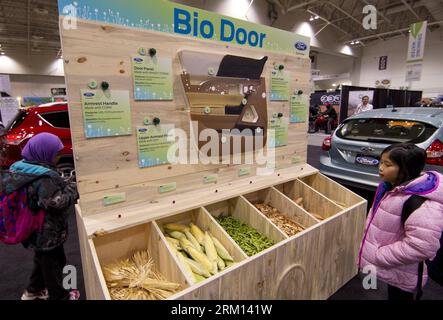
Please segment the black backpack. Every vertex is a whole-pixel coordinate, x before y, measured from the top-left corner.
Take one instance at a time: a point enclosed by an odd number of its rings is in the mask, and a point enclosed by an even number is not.
[[[418,277],[417,290],[417,299],[420,299],[422,295],[422,281],[424,269],[424,263],[426,263],[428,270],[428,274],[431,279],[442,286],[443,286],[443,234],[440,240],[440,248],[438,251],[436,256],[433,261],[426,260],[425,262],[420,262],[419,265]],[[423,197],[416,195],[412,195],[404,204],[403,206],[401,218],[403,226],[410,215],[422,205],[427,199]]]

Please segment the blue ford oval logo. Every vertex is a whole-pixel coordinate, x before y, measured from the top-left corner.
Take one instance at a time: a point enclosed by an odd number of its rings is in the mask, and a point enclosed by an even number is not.
[[[301,42],[297,42],[296,44],[295,42],[295,48],[301,51],[303,51],[307,50],[307,45],[305,43]]]
[[[372,158],[368,157],[357,157],[356,160],[356,162],[364,165],[373,166],[378,166],[379,164],[379,160],[377,159]]]
[[[140,63],[144,61],[142,58],[134,58],[134,62],[135,61]]]
[[[141,128],[137,130],[140,132],[145,132],[149,131],[145,128]]]
[[[87,97],[91,97],[95,96],[95,94],[91,92],[84,93],[84,96]]]

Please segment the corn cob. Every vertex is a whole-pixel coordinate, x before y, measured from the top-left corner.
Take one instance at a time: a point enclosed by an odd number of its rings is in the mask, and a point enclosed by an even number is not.
[[[224,260],[231,261],[235,261],[226,249],[221,243],[221,242],[210,234],[211,238],[213,242],[218,255]]]
[[[211,262],[207,257],[207,256],[203,254],[193,247],[188,245],[183,247],[186,252],[196,261],[198,262],[203,266],[209,271],[213,270],[213,266]]]
[[[169,237],[165,237],[167,241],[175,250],[179,250],[181,249],[180,242],[177,240],[173,238]]]
[[[218,260],[218,255],[213,242],[208,232],[205,232],[204,237],[204,242],[205,252],[208,258],[211,262],[212,264],[212,268],[211,273],[213,274],[217,273],[218,269],[218,264],[217,266]]]
[[[192,243],[192,241],[191,243],[188,239],[187,240],[185,236],[184,238],[182,238],[179,240],[182,248],[184,248],[186,246],[190,246],[195,248],[196,249]]]
[[[164,225],[164,228],[169,231],[174,231],[185,232],[186,230],[190,230],[188,229],[190,228],[182,224],[169,223]]]
[[[176,255],[181,264],[190,277],[196,282],[194,275],[190,266],[185,259],[185,257],[177,252]]]
[[[211,275],[207,269],[206,271],[206,268],[196,261],[193,260],[188,258],[185,258],[185,260],[188,264],[193,272],[206,278],[210,277]]]
[[[194,275],[193,275],[196,282],[197,283],[198,283],[206,279],[206,278],[198,274],[194,273]]]
[[[218,263],[217,261],[218,269],[221,271],[225,269],[226,267],[226,265],[224,261],[221,257],[218,257]]]
[[[179,240],[183,238],[187,239],[186,238],[186,237],[184,233],[177,231],[170,231],[172,232],[168,232],[168,233],[171,237],[176,239]]]
[[[196,225],[192,223],[190,225],[190,229],[192,234],[197,240],[201,245],[204,245],[204,234],[200,228]]]
[[[187,238],[193,245],[197,250],[203,253],[203,251],[200,245],[200,244],[197,240],[191,233],[191,232],[187,230],[186,229],[185,234]]]

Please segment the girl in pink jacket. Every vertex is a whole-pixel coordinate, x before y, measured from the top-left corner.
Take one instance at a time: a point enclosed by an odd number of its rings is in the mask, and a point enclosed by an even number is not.
[[[426,152],[413,144],[397,144],[386,148],[383,152],[379,168],[379,172],[382,182],[377,189],[374,204],[369,214],[359,256],[359,270],[367,266],[375,266],[377,278],[388,284],[388,295],[390,300],[404,299],[413,300],[417,288],[419,263],[426,260],[433,260],[440,247],[440,240],[443,230],[443,177],[440,173],[432,171],[421,174],[425,166]],[[426,198],[425,202],[409,216],[404,225],[401,220],[403,204],[413,194]],[[428,280],[427,269],[425,264],[422,285],[423,287]]]

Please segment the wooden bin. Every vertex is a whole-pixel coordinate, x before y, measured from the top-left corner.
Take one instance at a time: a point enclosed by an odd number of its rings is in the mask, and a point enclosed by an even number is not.
[[[343,211],[343,208],[339,206],[325,196],[298,179],[293,181],[292,181],[276,186],[276,190],[277,189],[286,195],[286,196],[294,201],[299,198],[303,198],[304,209],[312,216],[316,219],[320,221],[324,220],[333,216]]]
[[[130,258],[135,252],[139,251],[148,250],[155,263],[156,269],[162,273],[166,278],[169,281],[181,284],[183,289],[188,288],[192,282],[187,278],[186,274],[180,267],[176,258],[169,250],[159,228],[153,221],[145,224],[104,235],[90,240],[90,249],[94,264],[94,268],[97,272],[97,280],[100,284],[100,288],[95,288],[99,293],[98,298],[111,299],[107,285],[102,271],[102,267],[118,260]]]
[[[298,206],[288,197],[273,187],[261,190],[245,195],[244,198],[248,200],[251,204],[255,205],[259,203],[267,204],[276,209],[282,214],[286,216],[302,226],[305,230],[317,224],[318,220],[316,219],[305,210]],[[262,214],[259,209],[255,208],[260,214]]]
[[[303,182],[323,195],[343,209],[344,209],[358,205],[361,203],[361,197],[352,192],[338,183],[320,173],[316,173],[314,174],[299,178]]]
[[[222,195],[214,195],[214,203],[202,202],[200,207],[157,218],[151,221],[96,237],[81,243],[89,243],[89,248],[81,248],[89,299],[111,299],[101,271],[101,266],[117,259],[128,258],[134,251],[149,249],[159,268],[169,280],[181,283],[184,289],[169,299],[218,299],[222,300],[241,299],[263,300],[270,299],[326,299],[357,274],[356,265],[359,243],[364,229],[355,226],[363,226],[366,214],[365,207],[366,201],[360,198],[360,202],[346,209],[339,208],[330,200],[297,178],[281,184],[274,183],[262,189],[244,188],[244,193],[224,200]],[[192,222],[214,234],[230,252],[238,263],[196,285],[186,273],[165,240],[162,230],[164,223],[187,223]],[[218,224],[214,218],[226,214],[231,215],[254,228],[274,241],[275,245],[251,257],[247,256],[241,249]],[[294,218],[307,228],[303,231],[290,238],[261,213],[253,204],[258,201],[265,202]],[[321,202],[326,209],[323,213],[328,219],[321,223],[290,199],[297,192]],[[79,236],[86,237],[84,228],[79,222]],[[313,209],[314,204],[307,203],[307,210]]]

